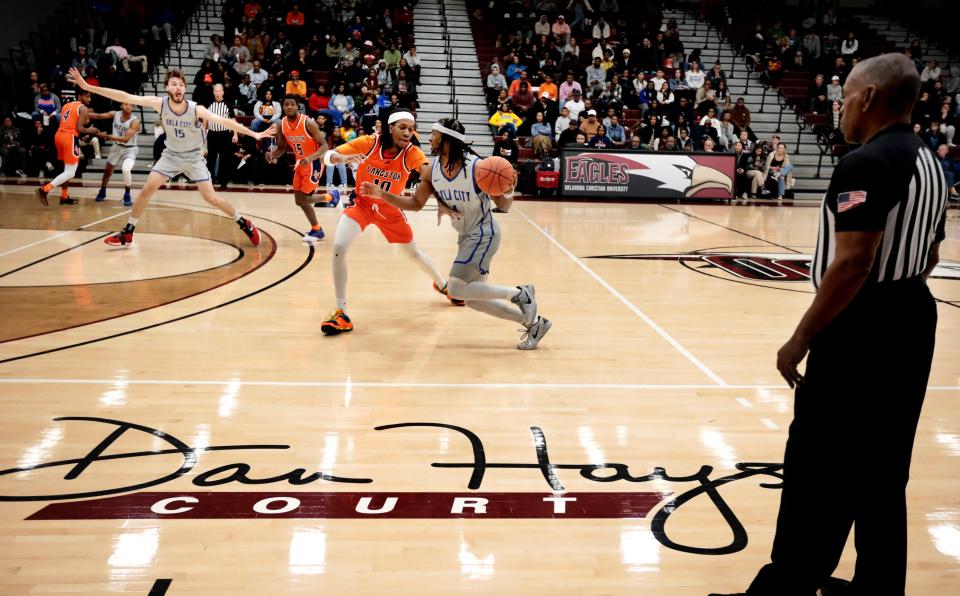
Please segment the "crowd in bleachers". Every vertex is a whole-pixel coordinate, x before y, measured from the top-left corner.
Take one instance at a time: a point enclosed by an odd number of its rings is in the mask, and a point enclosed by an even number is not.
[[[75,89],[64,77],[70,67],[77,67],[92,83],[136,92],[147,78],[151,69],[171,42],[186,14],[187,2],[183,0],[147,4],[130,0],[100,0],[91,3],[81,2],[61,6],[55,18],[39,32],[39,40],[50,39],[48,43],[31,43],[33,69],[20,74],[16,96],[10,104],[5,102],[0,135],[0,168],[5,175],[52,176],[59,166],[53,141],[63,105],[75,98]],[[85,134],[81,139],[81,148],[86,157],[100,157],[99,138]],[[90,107],[94,112],[110,110],[109,102],[98,96]]]
[[[237,119],[260,131],[279,121],[282,115],[281,105],[284,97],[292,94],[299,100],[301,111],[316,119],[331,148],[379,129],[393,111],[399,108],[415,110],[421,67],[413,37],[413,1],[402,4],[387,1],[323,0],[306,5],[282,0],[226,0],[222,11],[226,38],[211,34],[202,65],[196,74],[192,99],[208,107],[213,103],[215,86],[223,85],[223,100]],[[240,138],[229,155],[221,155],[217,169],[235,173],[232,180],[242,182],[289,183],[288,164],[270,165],[264,158],[264,151],[251,140]],[[327,169],[327,184],[348,184],[348,169],[342,166]],[[242,161],[244,168],[234,167]]]

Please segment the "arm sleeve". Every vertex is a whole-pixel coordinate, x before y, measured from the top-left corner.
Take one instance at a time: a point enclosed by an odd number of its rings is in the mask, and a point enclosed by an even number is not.
[[[344,155],[360,154],[365,155],[373,148],[376,141],[375,135],[365,135],[364,136],[360,136],[353,140],[336,148],[337,153]]]
[[[839,163],[826,197],[829,208],[836,213],[836,232],[859,231],[884,231],[888,213],[907,193],[907,185],[891,179],[888,166],[876,159],[851,153]],[[853,202],[852,206],[843,208],[843,203],[849,204]],[[866,199],[859,203],[861,197]]]

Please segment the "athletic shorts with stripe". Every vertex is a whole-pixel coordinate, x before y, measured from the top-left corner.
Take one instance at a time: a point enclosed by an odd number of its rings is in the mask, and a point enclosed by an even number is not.
[[[80,147],[80,141],[79,137],[70,132],[57,132],[55,136],[55,144],[57,149],[58,159],[66,165],[71,165],[78,164],[81,156]]]
[[[210,180],[210,174],[202,151],[189,154],[176,154],[165,149],[151,171],[160,173],[170,178],[182,173],[193,182],[200,182]]]
[[[490,217],[490,223],[481,225],[466,236],[461,237],[458,242],[458,253],[449,273],[450,277],[455,277],[468,283],[485,279],[489,273],[492,260],[500,246],[501,236],[499,225]]]
[[[319,185],[323,171],[323,163],[321,159],[317,159],[307,166],[303,166],[297,165],[294,169],[292,185],[294,190],[309,195],[315,192]]]

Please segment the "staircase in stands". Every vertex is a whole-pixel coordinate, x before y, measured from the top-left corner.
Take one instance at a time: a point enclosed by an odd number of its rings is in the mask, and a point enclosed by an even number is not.
[[[718,60],[727,75],[728,86],[732,98],[744,97],[746,104],[751,111],[751,127],[760,140],[767,140],[779,130],[782,142],[786,143],[791,161],[795,167],[793,174],[795,180],[794,193],[795,198],[820,199],[827,188],[833,168],[829,156],[823,158],[819,179],[816,175],[820,152],[815,135],[808,130],[800,132],[792,106],[781,107],[777,102],[775,89],[768,90],[764,98],[764,89],[755,72],[749,72],[744,61],[727,41],[721,39],[716,29],[704,22],[698,21],[694,12],[673,9],[664,11],[663,16],[664,23],[675,18],[679,26],[680,36],[687,54],[700,47],[703,60],[702,69],[707,72]]]
[[[440,118],[456,115],[465,128],[466,134],[474,149],[481,155],[491,155],[493,144],[487,123],[488,118],[474,39],[471,29],[465,0],[420,0],[414,8],[414,28],[418,54],[422,58],[417,116],[418,130],[425,144],[432,124]]]

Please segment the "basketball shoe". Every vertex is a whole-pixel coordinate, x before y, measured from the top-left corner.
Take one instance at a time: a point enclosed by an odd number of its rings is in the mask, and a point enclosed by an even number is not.
[[[537,318],[537,304],[535,298],[535,290],[534,285],[517,286],[520,291],[520,293],[510,300],[519,307],[523,316],[523,323],[525,327],[531,327],[535,322]]]
[[[312,243],[320,240],[325,237],[325,233],[322,229],[312,230],[303,236],[302,240],[305,242]]]
[[[452,305],[457,306],[465,306],[465,301],[461,299],[456,298],[449,296],[447,284],[442,289],[438,287],[437,283],[433,282],[433,287],[437,292],[449,299]]]
[[[101,187],[96,196],[95,199],[96,202],[102,202],[106,200],[107,192],[106,193],[106,188],[102,187]]]
[[[105,244],[112,246],[124,246],[132,244],[133,240],[133,234],[135,227],[128,223],[121,231],[108,237],[104,240]]]
[[[258,246],[260,242],[260,232],[252,222],[251,220],[242,217],[237,223],[241,229],[247,236],[254,246]]]
[[[517,348],[521,350],[531,350],[535,349],[540,341],[552,327],[552,323],[546,318],[539,316],[534,324],[526,327]]]
[[[344,332],[349,332],[353,330],[353,325],[349,317],[342,310],[338,308],[329,315],[328,319],[322,322],[321,327],[321,331],[327,335],[335,335]]]

